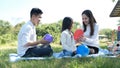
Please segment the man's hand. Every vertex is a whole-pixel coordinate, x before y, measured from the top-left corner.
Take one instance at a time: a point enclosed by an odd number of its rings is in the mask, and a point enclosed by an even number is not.
[[[79,40],[83,42],[84,40],[85,42],[86,38],[85,36],[80,36],[80,39]]]
[[[30,46],[35,46],[39,44],[49,44],[49,42],[43,39],[38,41],[33,42],[29,42],[23,46],[27,47]]]
[[[41,39],[40,42],[40,44],[48,44],[49,42],[43,39]]]

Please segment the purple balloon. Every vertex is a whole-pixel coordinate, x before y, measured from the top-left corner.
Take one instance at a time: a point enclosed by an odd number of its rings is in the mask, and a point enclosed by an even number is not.
[[[53,40],[53,36],[50,34],[45,34],[44,39],[45,40],[49,42],[52,42]]]

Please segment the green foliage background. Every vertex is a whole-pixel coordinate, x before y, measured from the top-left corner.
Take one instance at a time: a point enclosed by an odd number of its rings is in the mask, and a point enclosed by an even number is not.
[[[0,20],[0,44],[4,44],[12,42],[17,41],[17,36],[19,31],[21,27],[25,22],[18,23],[17,25],[13,26],[10,24],[11,23],[6,21]],[[48,33],[52,35],[54,38],[53,44],[54,43],[59,44],[60,43],[60,39],[62,24],[62,20],[58,20],[60,21],[54,23],[48,24],[40,24],[40,25],[36,27],[37,39],[42,39],[44,35]],[[74,22],[72,30],[74,32],[76,28],[77,30],[77,26],[80,26],[81,25],[77,22]]]
[[[25,22],[18,23],[17,25],[13,26],[9,23],[11,22],[0,20],[0,44],[4,44],[13,42],[17,41],[17,36],[20,29],[23,24],[25,24]],[[52,35],[54,38],[54,39],[53,43],[59,44],[60,43],[60,39],[62,24],[62,20],[58,20],[60,21],[49,24],[40,24],[40,25],[36,27],[37,38],[38,40],[43,38],[44,35],[48,33]],[[109,29],[101,29],[99,32],[100,35],[106,35],[109,40],[111,41],[112,33],[113,30]],[[74,22],[72,30],[73,34],[74,32],[77,28],[82,28],[80,26],[82,25],[78,22]],[[117,30],[115,30],[115,39],[117,39]]]

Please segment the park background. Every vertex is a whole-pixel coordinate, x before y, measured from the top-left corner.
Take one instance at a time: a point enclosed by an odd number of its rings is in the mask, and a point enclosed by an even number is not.
[[[42,9],[43,9],[44,12],[42,20],[40,25],[36,27],[37,37],[37,39],[41,39],[44,35],[48,33],[52,35],[54,38],[54,40],[51,45],[54,50],[54,52],[58,52],[62,50],[60,43],[60,39],[61,29],[62,20],[65,16],[69,16],[73,18],[74,19],[74,23],[72,31],[74,34],[74,31],[82,26],[81,14],[84,9],[91,9],[100,27],[99,31],[99,35],[103,36],[103,39],[100,39],[100,45],[102,48],[106,48],[107,47],[107,43],[112,41],[112,37],[114,37],[114,40],[117,40],[117,29],[120,23],[120,19],[118,18],[113,18],[109,17],[109,16],[117,1],[117,0],[113,2],[112,0],[95,0],[91,1],[85,0],[61,0],[63,1],[57,0],[49,0],[51,1],[45,0],[24,0],[26,1],[21,0],[15,1],[17,0],[8,1],[10,0],[0,0],[0,5],[1,3],[0,9],[1,13],[0,11],[0,68],[28,68],[26,67],[34,68],[32,67],[39,68],[57,68],[55,67],[62,68],[105,68],[116,68],[120,67],[119,62],[120,64],[119,58],[113,58],[115,59],[108,58],[104,58],[100,57],[96,58],[86,58],[66,59],[54,59],[50,60],[32,61],[22,61],[14,63],[10,63],[9,60],[9,54],[12,53],[16,53],[17,43],[17,36],[21,26],[29,20],[29,12],[31,8],[31,7],[35,7],[37,6]],[[65,6],[66,4],[67,2],[67,6]],[[52,3],[52,7],[51,5]]]

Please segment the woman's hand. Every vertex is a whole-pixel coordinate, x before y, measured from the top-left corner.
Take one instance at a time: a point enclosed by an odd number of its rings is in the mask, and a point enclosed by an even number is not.
[[[80,35],[79,40],[82,42],[86,40],[86,37],[85,36],[81,36]]]

